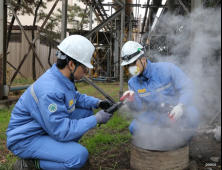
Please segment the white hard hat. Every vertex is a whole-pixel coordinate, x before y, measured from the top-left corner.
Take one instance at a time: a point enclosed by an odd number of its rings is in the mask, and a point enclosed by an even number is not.
[[[122,48],[121,55],[121,57],[123,61],[121,64],[121,66],[127,65],[132,63],[143,54],[144,54],[144,51],[140,49],[143,49],[143,46],[137,42],[133,41],[127,41]]]
[[[61,51],[70,57],[83,64],[89,68],[93,68],[93,67],[91,63],[91,59],[94,52],[95,48],[90,41],[86,38],[80,35],[71,35],[63,40],[60,44],[60,45],[57,46],[59,49]],[[62,58],[60,59],[64,59],[66,58]]]

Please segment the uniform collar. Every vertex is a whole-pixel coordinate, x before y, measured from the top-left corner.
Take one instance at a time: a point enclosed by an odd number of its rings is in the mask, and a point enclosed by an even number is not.
[[[57,64],[53,64],[53,65],[50,70],[52,73],[58,80],[59,81],[62,83],[64,83],[67,87],[69,89],[73,89],[74,88],[74,84],[65,76],[60,72],[56,65]]]

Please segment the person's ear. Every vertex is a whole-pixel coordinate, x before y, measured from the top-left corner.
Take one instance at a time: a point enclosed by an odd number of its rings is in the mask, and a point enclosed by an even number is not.
[[[71,59],[68,63],[69,68],[72,69],[76,66],[75,65],[73,61]]]
[[[144,60],[142,61],[146,61],[146,57],[141,58]]]
[[[142,60],[144,64],[146,61],[146,57],[143,57]]]

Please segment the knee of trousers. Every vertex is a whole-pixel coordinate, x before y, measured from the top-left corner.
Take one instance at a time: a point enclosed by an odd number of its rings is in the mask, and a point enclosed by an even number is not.
[[[135,125],[136,127],[135,123],[136,125],[136,119],[134,119],[131,123],[129,127],[130,133],[133,134],[134,129],[135,131]]]
[[[200,115],[199,112],[196,107],[192,106],[188,106],[186,109],[185,114],[187,121],[190,125],[192,128],[196,128],[198,127]]]
[[[79,148],[74,150],[73,157],[71,159],[70,158],[66,164],[65,162],[65,166],[69,169],[79,169],[84,166],[84,165],[86,162],[88,158],[89,154],[86,148],[82,146],[80,147]]]

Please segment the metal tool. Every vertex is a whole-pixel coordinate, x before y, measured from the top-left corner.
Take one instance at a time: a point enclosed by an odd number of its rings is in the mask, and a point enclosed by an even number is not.
[[[94,83],[93,83],[91,79],[90,79],[86,76],[84,74],[83,78],[85,81],[91,85],[98,91],[107,99],[109,100],[114,104],[115,104],[118,102],[114,99],[109,95],[105,92],[98,86]]]
[[[106,113],[108,113],[112,114],[123,106],[127,101],[126,99],[124,102],[117,102],[117,103],[112,105],[112,106],[105,110]],[[101,125],[101,123],[100,123],[98,127],[102,126]]]

